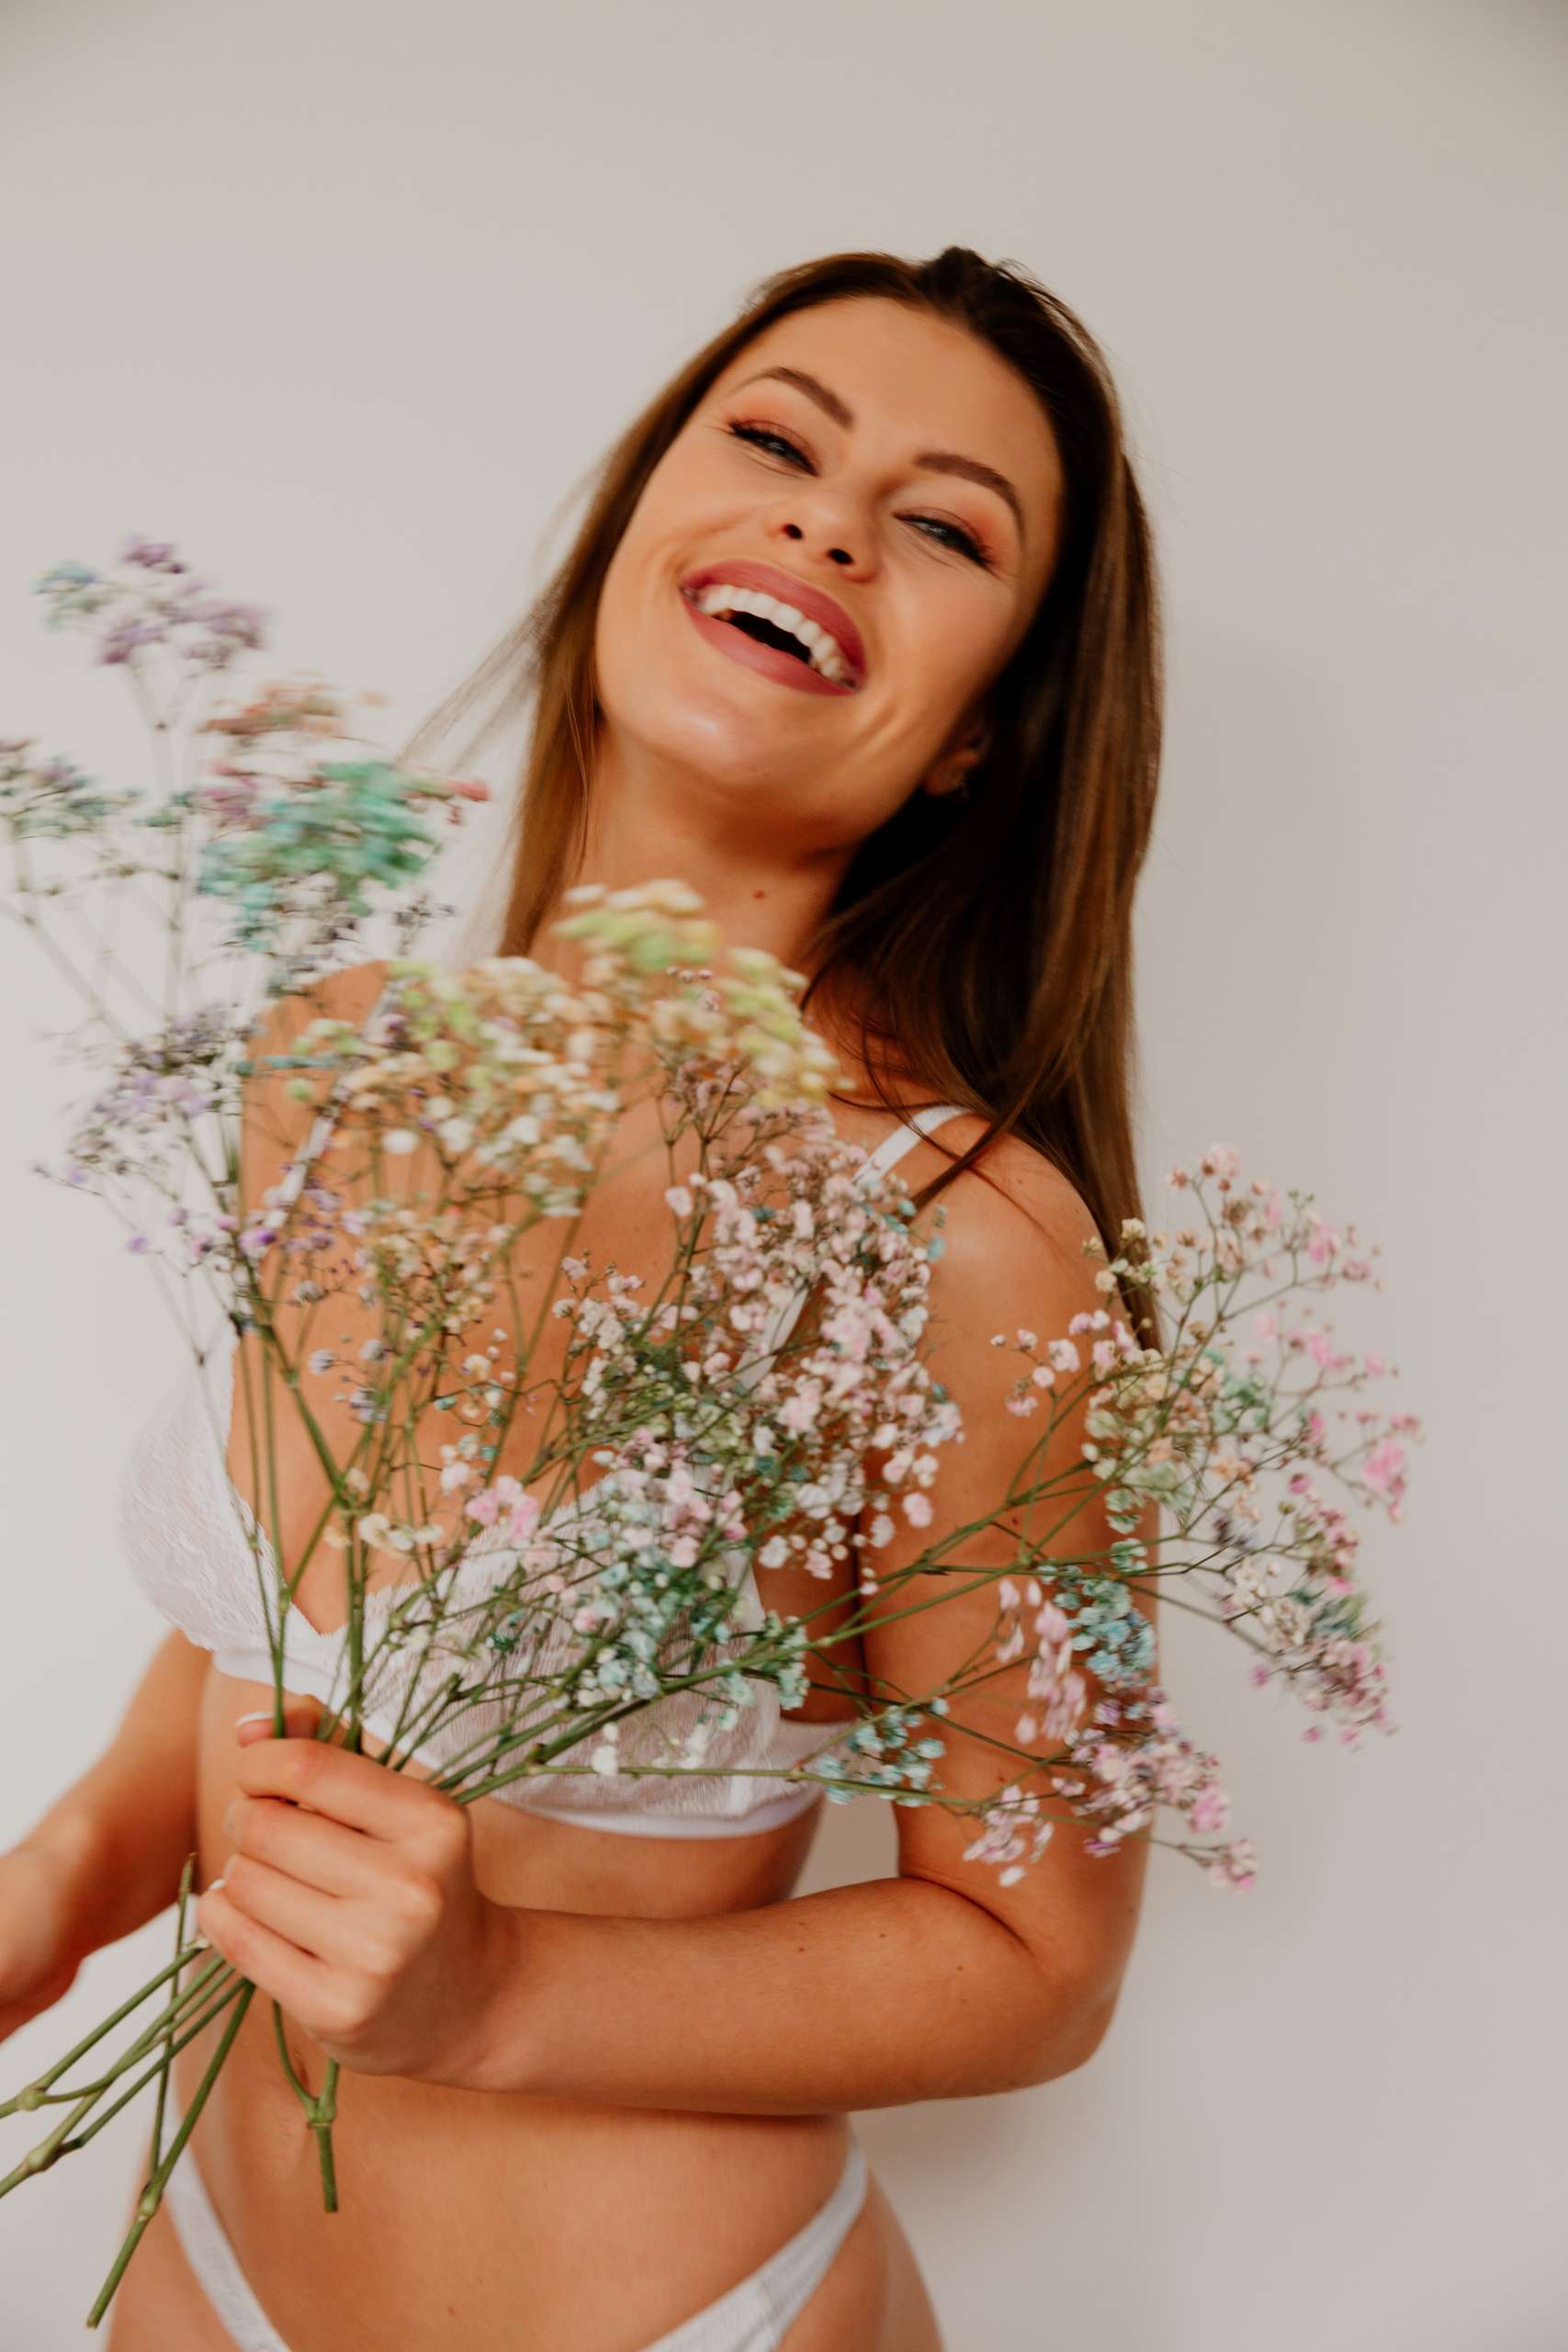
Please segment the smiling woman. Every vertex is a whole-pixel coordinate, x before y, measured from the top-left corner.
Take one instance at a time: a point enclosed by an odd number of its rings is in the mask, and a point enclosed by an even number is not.
[[[416,732],[408,757],[450,744],[457,763],[530,702],[535,717],[508,847],[469,936],[505,952],[534,952],[561,892],[579,873],[681,871],[741,938],[779,948],[810,977],[804,1005],[837,1045],[865,1051],[873,1099],[892,1112],[909,1084],[972,1103],[985,1123],[959,1173],[998,1135],[1021,1136],[1066,1177],[1103,1235],[1137,1208],[1129,1093],[1133,1068],[1132,903],[1153,822],[1160,752],[1163,666],[1155,558],[1108,366],[1083,322],[1025,273],[954,246],[927,264],[851,252],[781,273],[648,405],[605,459],[575,544],[539,601]],[[751,586],[750,563],[767,566],[765,594],[813,618],[802,591],[829,594],[856,630],[856,694],[807,700],[796,655],[788,673],[742,660],[740,629],[703,637],[675,603],[693,578]],[[633,759],[671,777],[650,834],[628,833],[629,803],[609,775]],[[783,870],[752,820],[788,829]],[[771,681],[749,711],[739,671]],[[1143,1297],[1128,1302],[1135,1329],[1153,1332]],[[756,850],[769,871],[750,876],[734,864]]]
[[[963,1406],[969,1442],[907,1555],[991,1510],[1016,1458],[993,1331],[1021,1320],[1050,1333],[1101,1305],[1080,1246],[1139,1213],[1130,1111],[1132,897],[1151,827],[1159,751],[1160,660],[1153,558],[1107,368],[1083,324],[1026,274],[955,247],[925,264],[852,252],[780,274],[638,416],[606,459],[575,544],[544,597],[406,750],[420,758],[501,688],[456,760],[531,696],[535,718],[497,908],[474,910],[474,946],[581,976],[579,951],[550,930],[572,887],[680,876],[734,944],[767,949],[807,978],[804,1005],[840,1062],[840,1132],[904,1167],[919,1209],[947,1194],[946,1246],[930,1289],[936,1371]],[[334,2126],[342,2177],[374,2187],[327,2218],[263,2000],[254,2004],[115,2303],[111,2352],[321,2352],[348,2341],[465,2351],[942,2352],[914,2256],[849,2126],[855,2109],[1040,2084],[1087,2061],[1109,2028],[1138,1917],[1144,1843],[1091,1860],[1073,1823],[1021,1876],[970,1863],[961,1820],[934,1807],[898,1810],[896,1875],[790,1901],[822,1808],[771,1810],[719,1772],[666,1805],[592,1823],[486,1797],[468,1806],[365,1755],[238,1723],[271,1697],[232,1648],[191,1674],[181,1634],[101,1764],[50,1818],[62,1885],[115,1858],[121,1935],[169,1904],[188,1820],[197,1826],[202,1931],[284,2009],[292,2065],[314,2088],[330,2056],[349,2072]],[[779,1745],[853,1713],[852,1687],[934,1688],[977,1638],[973,1616],[945,1605],[871,1621],[851,1655],[812,1653],[809,1694],[776,1728]],[[659,1289],[672,1241],[652,1105],[582,1220],[580,1254]],[[995,1724],[1023,1702],[1003,1680],[954,1713],[943,1776],[955,1795],[995,1792]],[[848,1544],[827,1589],[797,1568],[763,1569],[765,1601],[832,1631],[857,1601]],[[278,1179],[299,1138],[251,1099],[252,1193]],[[334,976],[328,1010],[362,1022],[382,976],[367,966]],[[179,2052],[175,2088],[188,2106],[211,2036]],[[1156,1309],[1143,1291],[1120,1302],[1130,1326],[1156,1340]],[[279,1480],[309,1521],[308,1463]],[[1066,1421],[1058,1463],[1079,1463],[1083,1430]],[[176,1681],[191,1717],[175,1740],[166,1715]]]
[[[719,921],[747,910],[755,944],[771,930],[788,954],[822,918],[849,861],[914,797],[936,806],[976,765],[985,748],[984,707],[1033,621],[1058,548],[1065,480],[1050,417],[1031,385],[966,327],[885,297],[860,296],[786,314],[755,335],[716,376],[650,472],[605,571],[592,649],[600,729],[591,802],[603,842],[634,807],[682,830],[685,879],[725,892]],[[773,618],[812,623],[833,641],[824,678],[792,652],[720,619],[691,631],[693,584],[754,592]],[[733,863],[739,826],[771,870],[748,881]],[[610,855],[615,871],[637,871],[657,843],[623,841]],[[737,670],[796,691],[760,695]]]

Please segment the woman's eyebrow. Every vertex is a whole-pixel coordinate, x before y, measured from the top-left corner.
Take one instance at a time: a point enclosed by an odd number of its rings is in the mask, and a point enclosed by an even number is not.
[[[987,463],[952,452],[931,450],[918,453],[913,463],[925,469],[960,475],[993,491],[1003,499],[1012,513],[1021,542],[1027,544],[1027,528],[1021,501],[1010,479]],[[783,364],[759,372],[731,389],[737,391],[756,381],[773,379],[790,383],[814,401],[842,430],[853,429],[854,416],[841,398],[807,371]]]

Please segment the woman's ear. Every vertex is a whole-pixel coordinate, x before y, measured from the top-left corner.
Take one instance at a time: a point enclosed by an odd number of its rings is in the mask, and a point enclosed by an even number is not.
[[[989,723],[982,719],[976,722],[960,743],[942,755],[921,781],[920,788],[933,797],[943,797],[968,791],[973,769],[985,758],[990,747]]]

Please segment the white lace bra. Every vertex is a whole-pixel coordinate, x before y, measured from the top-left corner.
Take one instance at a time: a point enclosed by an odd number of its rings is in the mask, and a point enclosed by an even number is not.
[[[184,1372],[136,1434],[118,1479],[119,1525],[134,1580],[164,1618],[212,1654],[220,1672],[271,1685],[275,1675],[267,1623],[277,1609],[278,1571],[266,1535],[227,1472],[235,1334],[226,1322],[220,1338]],[[748,1677],[752,1697],[728,1729],[710,1730],[700,1770],[635,1773],[585,1769],[587,1742],[566,1753],[564,1768],[521,1776],[491,1792],[502,1802],[601,1829],[649,1836],[695,1837],[755,1833],[788,1820],[819,1799],[820,1790],[777,1778],[834,1745],[844,1726],[785,1719],[773,1686]],[[502,1705],[480,1696],[462,1713],[447,1714],[424,1744],[409,1739],[406,1727],[419,1719],[423,1676],[434,1689],[451,1673],[451,1655],[423,1654],[417,1636],[403,1646],[383,1644],[365,1675],[360,1716],[373,1738],[436,1769],[502,1727]],[[292,1606],[284,1615],[284,1687],[343,1707],[348,1693],[347,1640],[342,1628],[321,1634]],[[621,1762],[668,1763],[713,1703],[697,1692],[670,1691],[622,1723]],[[518,1559],[502,1530],[481,1529],[448,1573],[465,1600],[502,1583]],[[869,1154],[863,1173],[894,1165],[921,1136],[964,1106],[945,1103],[919,1110]],[[535,1527],[535,1537],[581,1521],[580,1540],[591,1540],[599,1491],[615,1476],[613,1470]],[[406,1580],[375,1588],[364,1597],[364,1655],[370,1660],[379,1623],[411,1588]],[[807,1300],[803,1291],[773,1318],[755,1373],[786,1340]],[[741,1627],[761,1627],[764,1611],[748,1557],[737,1615]],[[531,1659],[535,1671],[549,1672],[548,1632]]]

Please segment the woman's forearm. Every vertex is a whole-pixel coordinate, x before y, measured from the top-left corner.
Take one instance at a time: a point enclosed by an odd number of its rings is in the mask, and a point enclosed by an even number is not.
[[[183,1862],[197,1842],[197,1715],[209,1657],[173,1629],[154,1653],[125,1709],[114,1739],[91,1767],[69,1787],[17,1845],[58,1853],[75,1881],[82,1950],[87,1953],[130,1933],[175,1900]]]
[[[671,1920],[502,1908],[496,1923],[502,1944],[462,2086],[581,2101],[711,2112],[784,2115],[850,2110],[1029,2086],[1071,2070],[1091,2054],[1105,2024],[1081,1995],[1052,1980],[1010,1930],[980,1905],[933,1882],[902,1877],[827,1891],[743,1912]]]

